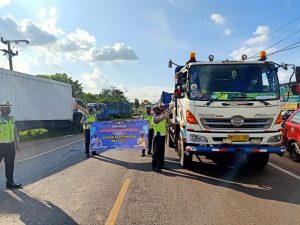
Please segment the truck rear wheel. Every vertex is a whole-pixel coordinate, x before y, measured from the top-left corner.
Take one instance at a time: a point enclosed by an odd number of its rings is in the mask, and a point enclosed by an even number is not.
[[[288,149],[290,156],[291,159],[296,162],[300,162],[300,156],[299,151],[300,153],[299,145],[295,142],[291,143],[288,147]]]
[[[192,154],[189,153],[189,155],[185,154],[185,149],[186,145],[185,143],[180,140],[182,139],[178,140],[178,153],[180,157],[180,164],[182,168],[190,168],[192,163]]]
[[[253,153],[248,155],[247,154],[248,165],[251,167],[258,169],[264,168],[267,164],[269,160],[269,153]]]

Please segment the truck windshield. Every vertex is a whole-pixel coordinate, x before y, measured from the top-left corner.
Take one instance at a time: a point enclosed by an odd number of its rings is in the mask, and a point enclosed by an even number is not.
[[[216,100],[216,101],[233,100],[240,101],[241,99],[253,101],[254,100],[264,100],[279,99],[279,86],[277,74],[274,64],[230,64],[226,65],[222,64],[216,64],[214,65],[194,65],[190,67],[189,80],[189,88],[188,93],[190,99],[207,101]]]

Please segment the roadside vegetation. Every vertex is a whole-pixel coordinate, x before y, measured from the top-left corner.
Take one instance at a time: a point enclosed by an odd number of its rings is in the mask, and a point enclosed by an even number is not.
[[[30,141],[34,140],[50,138],[53,137],[57,137],[67,135],[77,134],[83,132],[80,130],[69,129],[57,130],[48,130],[43,128],[41,129],[34,129],[21,131],[19,132],[20,142]]]

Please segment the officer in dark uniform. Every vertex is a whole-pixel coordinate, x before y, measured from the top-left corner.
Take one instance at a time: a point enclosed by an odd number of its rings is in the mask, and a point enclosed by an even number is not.
[[[5,164],[6,186],[7,189],[15,189],[20,188],[23,186],[14,182],[13,176],[16,150],[18,153],[20,149],[19,144],[19,138],[14,119],[13,117],[9,115],[11,111],[11,106],[12,106],[10,101],[5,101],[0,104],[0,113],[1,111],[0,120],[0,163],[4,157]]]
[[[148,149],[147,154],[150,155],[152,154],[152,150],[153,134],[154,133],[153,126],[153,114],[151,112],[151,107],[147,107],[146,110],[147,110],[145,115],[143,117],[144,120],[147,120],[148,124],[148,129],[149,127],[148,134]],[[142,152],[142,156],[146,155],[145,154],[145,152]]]

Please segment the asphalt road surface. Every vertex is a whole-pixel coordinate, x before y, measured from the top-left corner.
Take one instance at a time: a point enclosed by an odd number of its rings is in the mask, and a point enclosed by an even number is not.
[[[192,169],[188,170],[180,168],[177,155],[173,149],[166,149],[166,165],[170,168],[159,173],[151,171],[151,156],[140,157],[140,152],[133,150],[113,150],[102,152],[101,155],[85,159],[82,135],[77,135],[23,143],[21,152],[17,155],[14,181],[24,183],[24,189],[11,191],[5,189],[4,168],[3,161],[0,165],[0,224],[81,224],[158,225],[170,224],[183,225],[203,224],[212,225],[218,224],[235,225],[249,224],[276,225],[300,225],[300,164],[291,161],[287,156],[281,157],[273,155],[268,166],[263,171],[254,171],[246,166],[243,158],[233,167],[220,167],[210,162],[201,163],[195,158]]]

